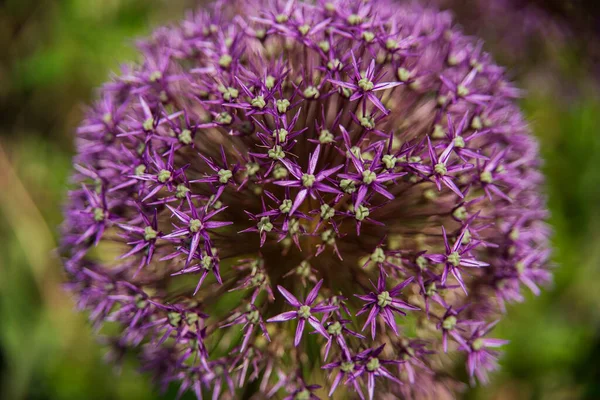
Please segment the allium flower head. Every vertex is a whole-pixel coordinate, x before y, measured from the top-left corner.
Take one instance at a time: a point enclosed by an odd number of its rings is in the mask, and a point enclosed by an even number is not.
[[[72,189],[68,202],[61,250],[72,289],[100,333],[109,336],[116,358],[129,353],[138,355],[144,371],[152,371],[163,388],[173,383],[199,397],[312,399],[334,394],[341,398],[438,397],[457,388],[452,361],[463,360],[470,375],[484,381],[496,362],[501,341],[487,336],[509,301],[521,301],[524,286],[537,293],[539,285],[549,281],[547,232],[537,146],[515,102],[519,93],[477,42],[457,31],[447,13],[384,1],[300,1],[259,0],[215,4],[186,18],[179,26],[159,29],[139,45],[144,62],[127,67],[100,91],[100,97],[78,130]],[[459,47],[466,56],[449,63],[449,55]],[[448,357],[445,353],[461,353],[464,357]]]

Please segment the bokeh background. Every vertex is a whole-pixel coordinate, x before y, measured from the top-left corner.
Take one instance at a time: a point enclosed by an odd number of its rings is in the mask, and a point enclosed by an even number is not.
[[[126,361],[118,370],[103,360],[104,351],[94,338],[84,316],[74,311],[73,299],[61,288],[62,268],[54,253],[61,216],[61,205],[68,183],[74,129],[82,116],[84,105],[93,99],[94,89],[125,61],[135,59],[134,39],[151,31],[152,27],[180,19],[186,10],[198,6],[198,1],[182,0],[0,0],[0,400],[40,399],[65,400],[75,399],[141,400],[174,398],[174,393],[156,394],[147,377],[137,373],[135,363]],[[484,37],[498,60],[508,66],[509,74],[527,91],[522,104],[542,145],[554,238],[555,283],[539,297],[529,296],[525,304],[510,307],[509,316],[500,323],[495,336],[512,340],[502,360],[503,368],[486,388],[471,388],[464,396],[469,399],[600,399],[600,98],[596,32],[600,27],[596,1],[452,0],[431,0],[453,10],[466,31]]]

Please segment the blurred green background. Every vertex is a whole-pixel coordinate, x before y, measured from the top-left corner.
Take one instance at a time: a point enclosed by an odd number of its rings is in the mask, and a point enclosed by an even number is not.
[[[120,63],[136,57],[132,39],[149,32],[153,26],[180,19],[195,2],[182,0],[3,0],[0,9],[0,399],[160,399],[145,376],[137,374],[135,363],[126,363],[120,371],[103,361],[103,348],[97,344],[83,315],[74,311],[74,303],[61,286],[62,267],[53,254],[73,150],[72,137],[85,105],[94,97],[94,90]],[[471,399],[600,399],[600,197],[600,99],[594,77],[587,73],[584,47],[576,45],[591,39],[582,37],[558,47],[553,39],[528,59],[519,59],[519,66],[509,64],[509,69],[528,94],[522,104],[542,145],[554,236],[555,283],[538,298],[529,295],[526,304],[510,307],[509,316],[498,326],[497,336],[512,340],[502,361],[503,368],[488,387],[469,390],[465,397]],[[497,58],[511,63],[510,49],[499,48]],[[487,48],[494,48],[493,39]]]

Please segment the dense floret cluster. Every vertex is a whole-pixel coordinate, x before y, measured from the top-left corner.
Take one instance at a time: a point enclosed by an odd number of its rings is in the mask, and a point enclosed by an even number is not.
[[[505,341],[488,337],[508,301],[522,301],[524,286],[537,293],[539,285],[549,281],[546,215],[537,145],[514,101],[520,94],[475,40],[458,32],[447,13],[379,0],[319,0],[314,3],[274,0],[220,2],[187,17],[179,26],[157,29],[150,39],[140,43],[144,63],[128,66],[105,87],[78,130],[73,182],[66,211],[61,250],[72,291],[118,359],[132,352],[163,388],[173,383],[200,397],[314,399],[336,393],[340,398],[443,397],[461,388],[452,365],[465,361],[470,376],[485,382]]]

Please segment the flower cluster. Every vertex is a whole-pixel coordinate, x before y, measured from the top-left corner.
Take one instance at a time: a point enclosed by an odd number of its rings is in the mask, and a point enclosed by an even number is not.
[[[488,336],[508,301],[522,301],[524,286],[537,293],[539,285],[549,281],[546,216],[537,146],[514,100],[520,95],[477,42],[459,32],[446,13],[379,0],[317,0],[314,4],[291,0],[245,0],[238,3],[220,2],[189,16],[179,26],[157,29],[150,39],[140,43],[144,63],[128,66],[101,90],[100,97],[78,129],[73,185],[65,213],[61,251],[72,290],[100,333],[109,337],[116,359],[133,353],[164,389],[173,383],[199,397],[315,399],[328,394],[373,399],[392,394],[409,398],[440,397],[460,387],[452,363],[463,359],[472,378],[485,382],[504,341]],[[458,48],[464,56],[452,58]]]

